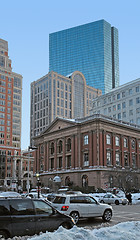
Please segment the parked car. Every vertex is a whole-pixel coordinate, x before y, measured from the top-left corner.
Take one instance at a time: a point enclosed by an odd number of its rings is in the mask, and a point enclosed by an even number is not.
[[[75,224],[73,219],[72,218],[61,213],[56,210],[48,203],[42,200],[38,199],[31,199],[27,198],[23,199],[12,199],[8,198],[10,199],[0,199],[0,234],[3,238],[7,238],[17,236],[32,235],[40,233],[40,232],[53,231],[59,228],[59,226],[62,226],[68,229],[72,228]]]
[[[21,195],[19,193],[11,191],[7,191],[5,192],[1,192],[0,194],[0,198],[21,198]]]
[[[62,213],[64,213],[71,216],[74,220],[76,224],[79,220],[79,218],[102,217],[104,221],[110,221],[112,217],[112,207],[108,205],[102,204],[98,202],[93,197],[88,195],[89,194],[71,194],[65,195],[67,194],[61,194],[57,195],[56,194],[55,198],[52,203],[53,206]]]
[[[128,204],[128,202],[127,198],[122,198],[110,193],[105,194],[103,197],[102,197],[100,201],[101,203],[114,204],[119,205],[120,204],[124,205]]]
[[[38,198],[38,193],[36,192],[30,192],[29,194],[25,194],[24,197],[34,198]],[[39,198],[44,198],[40,192],[39,194]]]

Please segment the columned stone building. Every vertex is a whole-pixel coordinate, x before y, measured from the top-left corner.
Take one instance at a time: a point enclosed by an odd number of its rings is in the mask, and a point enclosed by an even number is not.
[[[61,185],[86,186],[93,186],[96,188],[117,187],[125,189],[140,188],[140,127],[136,125],[124,122],[101,115],[97,114],[92,116],[81,119],[70,120],[67,119],[57,118],[51,123],[47,129],[34,139],[35,141],[35,146],[37,147],[35,165],[35,172],[40,174],[40,181],[45,186],[49,186],[53,180],[55,176],[59,176],[61,179]]]

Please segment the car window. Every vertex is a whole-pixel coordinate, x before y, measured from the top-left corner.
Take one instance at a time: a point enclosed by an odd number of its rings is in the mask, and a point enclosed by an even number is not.
[[[83,204],[96,203],[96,201],[92,198],[88,196],[73,196],[75,197],[70,197],[70,203],[78,203]]]
[[[9,207],[8,202],[9,201],[1,200],[0,203],[0,216],[9,215],[10,215]]]
[[[65,197],[56,196],[54,200],[53,199],[53,203],[62,204],[64,204],[66,199]]]
[[[53,212],[53,210],[51,206],[50,206],[46,203],[42,201],[33,200],[35,201],[32,202],[34,202],[35,210],[37,214],[46,214],[51,215]]]
[[[23,200],[17,199],[12,199],[14,200],[10,200],[10,205],[11,215],[34,215],[34,211],[32,202],[29,198],[28,200],[26,199],[21,199]]]

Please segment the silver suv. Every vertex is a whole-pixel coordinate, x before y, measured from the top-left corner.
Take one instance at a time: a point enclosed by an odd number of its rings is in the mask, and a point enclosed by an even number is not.
[[[64,213],[71,216],[74,220],[76,224],[80,218],[101,217],[102,217],[104,221],[110,221],[112,217],[112,208],[111,206],[106,204],[102,204],[98,202],[91,196],[87,194],[72,194],[68,195],[64,194],[58,194],[60,195],[56,195],[55,198],[52,203],[53,207],[54,207],[62,213]]]

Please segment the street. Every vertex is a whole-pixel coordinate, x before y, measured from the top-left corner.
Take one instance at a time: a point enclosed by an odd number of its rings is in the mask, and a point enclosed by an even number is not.
[[[98,218],[86,219],[80,220],[78,224],[76,225],[79,227],[84,227],[92,229],[93,228],[98,228],[106,226],[112,226],[122,222],[135,221],[140,221],[140,205],[112,205],[113,209],[113,215],[112,220],[108,223],[107,223],[102,220],[102,218]]]

